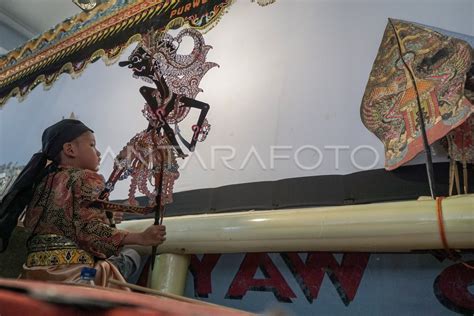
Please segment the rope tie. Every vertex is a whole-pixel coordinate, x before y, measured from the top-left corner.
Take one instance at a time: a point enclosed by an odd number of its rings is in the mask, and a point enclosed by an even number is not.
[[[461,263],[466,267],[470,269],[474,269],[474,266],[470,265],[465,262],[462,261],[459,255],[454,252],[449,246],[447,238],[446,233],[443,216],[442,201],[445,197],[437,197],[436,200],[436,205],[438,224],[441,241],[445,251],[446,251],[448,258],[455,262],[459,262]]]

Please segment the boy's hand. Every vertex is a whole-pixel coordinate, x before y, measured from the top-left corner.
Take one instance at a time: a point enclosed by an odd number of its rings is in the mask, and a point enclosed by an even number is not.
[[[113,215],[114,222],[117,224],[121,223],[123,220],[124,213],[122,212],[114,212]]]
[[[157,246],[163,243],[166,239],[165,237],[166,233],[166,227],[163,225],[152,225],[140,234],[141,236],[140,245],[147,246]]]

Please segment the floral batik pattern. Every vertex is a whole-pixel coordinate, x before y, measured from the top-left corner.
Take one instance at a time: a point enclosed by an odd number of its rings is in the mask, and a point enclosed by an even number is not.
[[[49,174],[38,184],[31,202],[27,210],[25,220],[25,227],[32,231],[33,236],[42,235],[55,235],[64,236],[77,244],[78,248],[82,249],[96,257],[103,259],[119,253],[122,241],[127,232],[111,228],[107,223],[107,218],[104,210],[88,207],[92,201],[96,200],[105,187],[104,177],[92,171],[66,167],[60,167],[58,171]]]

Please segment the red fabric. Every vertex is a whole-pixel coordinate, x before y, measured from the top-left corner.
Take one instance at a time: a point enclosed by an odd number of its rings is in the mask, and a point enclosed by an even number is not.
[[[117,290],[96,287],[94,288],[81,286],[17,280],[0,279],[0,315],[17,316],[31,315],[40,316],[46,315],[50,316],[85,315],[104,315],[111,316],[132,315],[136,316],[155,315],[213,315],[226,316],[251,315],[247,313],[214,306],[189,303],[161,297],[136,293],[125,292]],[[111,308],[95,308],[87,309],[74,306],[74,302],[79,299],[83,302],[89,300],[118,304],[127,304],[133,306],[119,306]],[[68,304],[58,304],[35,298],[35,294],[45,297],[45,293],[54,300],[60,299],[67,300]]]

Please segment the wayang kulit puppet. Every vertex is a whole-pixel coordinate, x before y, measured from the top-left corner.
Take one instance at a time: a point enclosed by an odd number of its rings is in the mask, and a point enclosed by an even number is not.
[[[378,53],[371,72],[361,105],[361,116],[363,124],[383,142],[385,150],[385,169],[393,170],[408,162],[424,151],[426,156],[428,180],[432,197],[437,197],[430,146],[437,141],[448,136],[450,156],[457,161],[462,161],[464,166],[472,159],[472,127],[471,118],[474,112],[474,102],[472,90],[472,74],[474,51],[468,42],[439,32],[424,25],[400,20],[389,19]]]
[[[199,86],[201,80],[208,70],[218,65],[206,61],[206,56],[211,47],[205,44],[203,37],[199,31],[192,29],[184,29],[176,37],[157,31],[151,31],[142,37],[142,41],[131,54],[127,60],[119,63],[121,67],[128,66],[133,72],[133,77],[142,79],[154,87],[143,86],[138,90],[146,102],[142,112],[148,123],[148,127],[134,136],[116,157],[114,168],[106,184],[106,188],[96,206],[108,209],[114,209],[140,213],[155,211],[157,224],[162,222],[164,205],[171,203],[174,182],[179,176],[177,158],[183,158],[187,156],[181,147],[180,142],[188,151],[194,151],[197,142],[204,141],[211,128],[206,118],[210,105],[195,99],[198,93],[202,91]],[[131,206],[124,209],[122,205],[105,202],[117,181],[131,177],[128,202]],[[197,121],[192,127],[192,137],[187,141],[180,131],[179,125],[187,116],[191,108],[199,109],[200,113]],[[180,55],[178,51],[184,37],[190,37],[195,45],[189,55]],[[137,190],[148,198],[149,203],[148,207],[140,208],[135,198]]]

